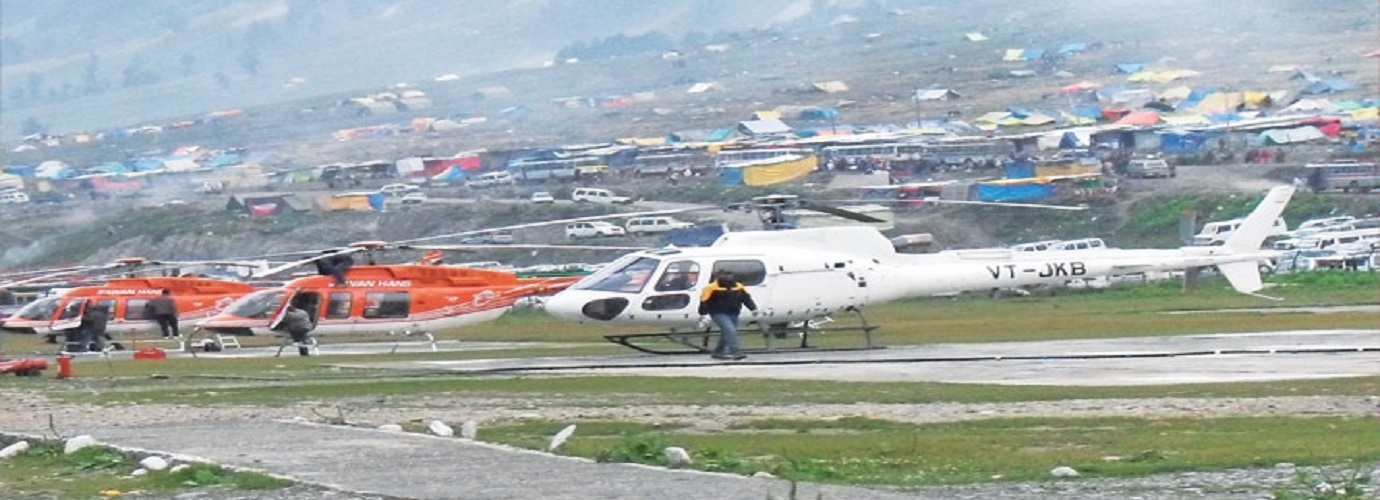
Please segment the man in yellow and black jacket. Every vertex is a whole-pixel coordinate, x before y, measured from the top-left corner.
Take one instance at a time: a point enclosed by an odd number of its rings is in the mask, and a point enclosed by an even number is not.
[[[722,273],[703,290],[698,311],[702,315],[707,315],[720,330],[720,336],[712,357],[716,359],[742,359],[746,356],[742,354],[737,335],[737,323],[742,307],[746,306],[750,310],[755,312],[757,307],[751,296],[742,284],[737,282],[732,274]]]

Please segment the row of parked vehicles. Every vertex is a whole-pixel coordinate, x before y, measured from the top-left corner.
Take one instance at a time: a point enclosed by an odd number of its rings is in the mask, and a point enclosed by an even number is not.
[[[567,224],[565,231],[567,238],[574,239],[623,236],[627,235],[640,236],[664,233],[679,229],[685,229],[694,227],[694,223],[677,220],[671,217],[661,216],[641,217],[629,219],[625,225],[621,227],[605,221],[592,221]]]

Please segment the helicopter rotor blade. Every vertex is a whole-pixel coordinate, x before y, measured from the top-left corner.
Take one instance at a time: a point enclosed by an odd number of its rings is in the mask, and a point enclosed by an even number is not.
[[[480,250],[526,249],[556,249],[579,250],[596,250],[636,251],[652,249],[649,247],[581,245],[535,244],[460,244],[456,245],[403,245],[398,247],[402,249],[457,251],[471,253]]]
[[[864,214],[836,207],[801,201],[799,204],[800,208],[824,213],[855,221],[867,223],[882,223],[887,221]]]
[[[299,266],[313,263],[324,258],[357,253],[372,249],[365,247],[346,247],[334,251],[326,250],[330,253],[321,253],[318,250],[318,254],[306,259],[285,263],[256,274],[251,277],[255,278],[261,278],[273,275]]]
[[[1074,211],[1083,211],[1089,208],[1083,205],[1075,206],[1008,202],[992,202],[961,200],[949,200],[932,197],[917,197],[915,198],[893,199],[857,199],[827,200],[832,203],[885,204],[906,204],[917,203],[941,205],[946,204],[961,205],[994,206],[1044,209]]]

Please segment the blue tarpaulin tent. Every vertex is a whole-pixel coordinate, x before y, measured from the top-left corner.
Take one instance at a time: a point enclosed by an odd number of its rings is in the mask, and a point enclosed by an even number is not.
[[[1035,200],[1051,197],[1054,193],[1053,186],[1048,184],[1034,183],[1012,184],[980,184],[974,184],[973,198],[979,201],[1000,202],[1007,202]]]
[[[1100,119],[1102,116],[1102,111],[1099,106],[1090,104],[1080,104],[1074,106],[1070,114],[1081,118]]]
[[[732,136],[735,131],[735,129],[731,127],[727,128],[724,128],[713,130],[706,136],[706,140],[713,142],[723,141]]]
[[[1348,82],[1340,78],[1321,80],[1311,83],[1302,90],[1302,94],[1310,95],[1339,92],[1350,90],[1354,87]]]
[[[380,211],[383,211],[385,206],[386,194],[380,192],[376,193],[372,193],[367,196],[370,208]]]
[[[718,178],[721,185],[728,186],[736,186],[743,185],[744,181],[743,177],[744,173],[744,168],[718,168]]]
[[[1143,64],[1135,63],[1124,63],[1120,64],[1116,64],[1115,67],[1118,73],[1130,74],[1138,72],[1142,70],[1144,66]]]
[[[1061,54],[1067,54],[1072,53],[1083,52],[1086,48],[1086,43],[1067,43],[1057,51]]]
[[[1161,150],[1167,153],[1194,153],[1202,150],[1204,146],[1206,146],[1214,135],[1200,132],[1173,132],[1160,135],[1160,146]]]
[[[1034,163],[1027,161],[1016,161],[1007,164],[1004,168],[1004,177],[1008,179],[1022,179],[1035,177],[1035,172]]]
[[[234,153],[222,153],[212,158],[205,163],[206,167],[217,168],[236,165],[241,163],[239,155]]]
[[[1022,60],[1036,60],[1041,58],[1044,54],[1044,49],[1036,48],[1031,48],[1029,49],[1024,49],[1021,56]]]
[[[820,109],[809,109],[801,111],[798,116],[800,120],[827,120],[836,119],[839,114],[836,109],[822,108]]]

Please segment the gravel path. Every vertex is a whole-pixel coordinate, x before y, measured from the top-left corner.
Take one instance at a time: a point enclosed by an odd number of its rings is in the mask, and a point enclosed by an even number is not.
[[[251,456],[277,456],[282,451],[242,452],[244,436],[260,435],[272,420],[320,421],[323,415],[335,416],[337,404],[351,423],[368,426],[436,418],[453,422],[473,419],[482,423],[521,418],[543,418],[555,420],[608,419],[649,422],[685,422],[710,432],[736,421],[772,417],[815,418],[862,416],[908,422],[925,423],[1008,417],[1132,416],[1137,417],[1214,417],[1268,415],[1317,416],[1363,416],[1376,414],[1380,397],[1332,396],[1244,398],[1160,398],[972,404],[943,403],[910,405],[884,404],[748,406],[686,405],[642,405],[579,407],[561,399],[430,396],[343,401],[338,403],[303,403],[281,407],[199,406],[155,404],[107,406],[59,403],[40,394],[18,391],[0,391],[0,400],[8,401],[10,411],[0,412],[0,429],[34,432],[46,431],[50,414],[63,433],[87,432],[109,436],[144,436],[136,445],[173,452],[205,442],[214,428],[229,430],[238,444],[228,462]],[[1295,471],[1289,467],[1165,475],[1146,478],[1065,480],[1034,483],[1007,483],[926,489],[906,492],[822,488],[826,498],[1026,499],[1064,498],[1109,499],[1139,498],[1147,500],[1192,498],[1249,499],[1266,498],[1270,486],[1288,483]],[[275,492],[198,491],[177,496],[142,496],[137,498],[226,500],[244,498],[285,499],[350,499],[373,500],[385,497],[302,486]],[[714,498],[735,498],[722,491],[742,491],[742,498],[785,498],[785,488],[778,482],[731,478],[757,486],[735,490],[731,480]],[[680,491],[689,487],[681,475],[694,473],[656,473],[644,479],[682,497]],[[422,476],[438,473],[436,458],[400,458],[388,467],[401,470],[420,469]],[[536,495],[548,499],[611,498],[647,498],[642,490],[582,497],[580,492],[555,493]],[[477,496],[450,497],[400,494],[408,498],[530,498],[533,490],[512,497],[493,491]],[[269,442],[292,443],[300,432],[287,432]],[[507,470],[521,465],[493,462],[485,470]],[[594,479],[576,474],[556,483],[577,483]],[[526,456],[526,452],[502,452],[492,456],[503,462],[507,455]],[[322,477],[306,478],[333,485],[328,471]],[[236,464],[262,468],[262,461]],[[210,425],[202,430],[180,428],[186,426]],[[814,485],[803,498],[815,498]],[[348,478],[349,470],[339,470],[336,474]],[[367,460],[379,461],[372,450]],[[334,462],[334,454],[319,461]],[[312,443],[330,440],[319,436]],[[273,471],[292,475],[292,470]],[[160,434],[144,435],[152,429]]]

